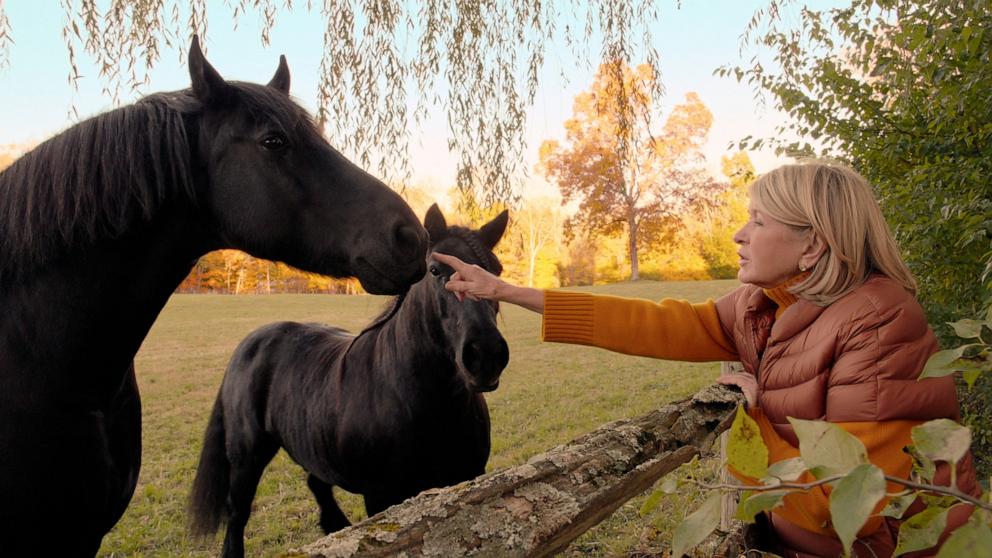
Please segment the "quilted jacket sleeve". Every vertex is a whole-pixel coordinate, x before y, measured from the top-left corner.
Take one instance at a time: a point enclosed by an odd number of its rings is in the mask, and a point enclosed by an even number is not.
[[[859,291],[860,295],[849,300],[845,312],[850,318],[840,334],[827,385],[825,419],[832,422],[884,421],[893,420],[923,420],[959,416],[957,398],[952,377],[936,378],[919,381],[918,377],[930,355],[938,349],[936,338],[930,329],[920,306],[910,294],[891,290],[866,288]]]

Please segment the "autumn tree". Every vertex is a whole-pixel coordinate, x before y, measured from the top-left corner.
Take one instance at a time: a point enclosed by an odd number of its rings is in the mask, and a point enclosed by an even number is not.
[[[14,163],[21,155],[34,147],[33,143],[25,143],[23,144],[10,144],[0,145],[0,171],[2,171]]]
[[[657,20],[656,0],[594,0],[587,2],[562,2],[555,0],[469,0],[408,2],[404,0],[332,0],[299,2],[270,0],[232,0],[221,3],[178,0],[135,1],[131,0],[62,0],[65,15],[62,36],[68,51],[69,81],[75,83],[81,76],[78,60],[85,57],[94,63],[109,94],[118,99],[122,90],[137,90],[148,81],[150,71],[164,54],[182,56],[192,34],[197,33],[208,47],[224,48],[209,41],[209,26],[223,19],[236,26],[241,18],[257,19],[261,25],[261,43],[267,45],[282,13],[303,8],[324,22],[324,46],[317,103],[319,124],[326,125],[331,141],[386,178],[409,172],[408,135],[409,123],[421,123],[439,111],[447,115],[447,144],[458,160],[458,187],[478,187],[487,203],[512,200],[514,185],[521,180],[527,108],[532,105],[541,78],[546,51],[570,51],[574,60],[644,58],[657,69],[659,56],[653,47],[652,26]],[[11,57],[10,47],[19,32],[8,19],[0,1],[0,65],[23,63]],[[598,56],[589,53],[593,39],[601,41]]]
[[[749,186],[757,177],[754,167],[747,152],[741,151],[721,158],[721,171],[729,182],[728,187],[720,193],[714,206],[705,208],[701,213],[698,240],[701,254],[709,265],[711,278],[734,278],[738,269],[738,246],[733,240],[734,234],[744,225],[748,218]]]
[[[559,286],[555,276],[558,249],[561,243],[563,218],[559,205],[546,197],[522,202],[515,210],[511,211],[511,225],[502,243],[514,243],[519,251],[520,259],[525,265],[522,281],[529,287],[539,287],[546,288]]]
[[[669,237],[680,228],[680,216],[695,204],[708,199],[716,189],[702,168],[703,157],[699,148],[705,143],[712,121],[712,114],[695,93],[687,94],[684,103],[675,106],[660,131],[652,124],[656,121],[658,77],[648,64],[632,68],[621,60],[602,63],[590,89],[576,97],[573,108],[573,117],[565,122],[566,139],[564,144],[549,139],[540,148],[540,167],[547,178],[559,186],[564,202],[579,201],[578,212],[565,223],[568,230],[580,229],[598,235],[626,235],[631,280],[639,280],[638,252],[641,244]]]

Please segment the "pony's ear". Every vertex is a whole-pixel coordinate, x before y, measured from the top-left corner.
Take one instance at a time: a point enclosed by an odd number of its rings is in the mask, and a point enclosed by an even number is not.
[[[267,85],[280,91],[288,95],[290,88],[290,74],[285,55],[281,55],[278,67],[273,77]]]
[[[492,220],[480,228],[478,232],[479,237],[488,248],[492,250],[502,237],[508,224],[508,210],[504,210]]]
[[[188,62],[191,80],[192,89],[195,97],[205,104],[214,104],[226,97],[229,86],[216,70],[211,66],[202,53],[198,36],[194,34],[190,49]]]
[[[429,235],[431,244],[435,244],[443,239],[447,234],[447,226],[445,218],[436,203],[431,205],[426,214],[424,221],[424,226]]]

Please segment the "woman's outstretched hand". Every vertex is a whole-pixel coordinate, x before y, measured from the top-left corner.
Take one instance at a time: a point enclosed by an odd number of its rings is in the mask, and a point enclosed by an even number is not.
[[[451,267],[455,272],[445,285],[446,289],[454,293],[460,302],[466,298],[476,301],[484,299],[493,300],[499,300],[498,295],[500,288],[506,284],[499,278],[479,266],[466,263],[456,257],[436,252],[432,255],[436,260]]]
[[[717,382],[724,385],[733,385],[737,386],[742,390],[746,400],[747,407],[752,410],[757,404],[757,391],[758,387],[755,377],[748,373],[734,373],[721,376],[717,378]]]
[[[533,288],[516,286],[506,282],[477,265],[468,264],[456,257],[436,252],[432,254],[435,260],[451,267],[455,271],[445,285],[447,290],[453,292],[460,302],[466,298],[476,301],[485,299],[508,302],[538,313],[543,313],[545,300],[544,291]]]

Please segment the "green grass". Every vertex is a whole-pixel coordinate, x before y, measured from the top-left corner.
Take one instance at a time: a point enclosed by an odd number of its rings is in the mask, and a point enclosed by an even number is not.
[[[163,311],[135,359],[143,404],[143,463],[139,483],[129,508],[114,530],[104,538],[100,556],[210,556],[218,554],[222,537],[195,542],[186,536],[184,505],[196,466],[203,432],[228,359],[241,339],[258,326],[278,320],[319,321],[357,331],[383,308],[387,299],[373,296],[293,295],[249,296],[175,295]],[[638,415],[694,392],[718,376],[718,365],[677,363],[621,355],[594,348],[538,342],[541,316],[504,304],[500,326],[510,346],[511,358],[498,390],[487,395],[493,426],[493,448],[488,470],[515,465],[612,420]],[[259,487],[246,535],[249,556],[271,556],[319,539],[316,506],[307,488],[303,470],[281,453],[268,468]],[[602,556],[643,555],[659,552],[675,524],[689,511],[698,494],[691,490],[668,498],[660,509],[643,518],[638,514],[643,495],[619,510],[615,515],[576,541],[565,554]],[[697,301],[727,293],[737,281],[679,282],[644,282],[581,288],[593,292],[650,298],[676,297]],[[354,521],[365,517],[360,497],[340,493],[342,508]]]

